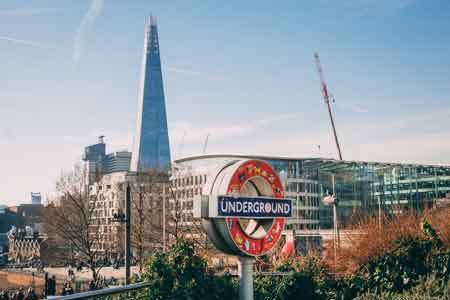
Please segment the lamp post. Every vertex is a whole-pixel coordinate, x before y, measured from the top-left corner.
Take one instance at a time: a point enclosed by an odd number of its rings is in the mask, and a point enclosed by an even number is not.
[[[337,216],[337,210],[338,200],[335,195],[336,195],[335,186],[335,176],[336,175],[332,174],[332,194],[330,195],[325,196],[322,201],[326,205],[333,205],[333,221],[334,243],[334,254],[335,266],[336,264],[337,254],[337,250],[340,246],[339,227]]]
[[[121,212],[113,214],[113,222],[125,223],[125,283],[126,285],[130,283],[130,274],[131,252],[131,246],[130,248],[131,240],[131,190],[130,185],[131,184],[127,183],[126,192],[126,203],[125,214]]]

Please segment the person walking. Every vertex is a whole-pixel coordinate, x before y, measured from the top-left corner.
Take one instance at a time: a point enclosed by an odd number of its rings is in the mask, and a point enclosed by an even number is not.
[[[37,300],[37,295],[35,293],[33,288],[31,287],[29,287],[27,294],[25,297],[25,300]]]
[[[54,275],[52,277],[47,280],[47,288],[46,295],[49,296],[54,296],[56,293],[56,279]]]
[[[23,287],[20,287],[20,288],[17,294],[17,300],[24,300],[25,296],[23,291]]]

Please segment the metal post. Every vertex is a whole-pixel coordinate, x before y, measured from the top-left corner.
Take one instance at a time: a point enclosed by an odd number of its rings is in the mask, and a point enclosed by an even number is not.
[[[44,275],[44,286],[43,295],[44,299],[47,298],[48,294],[48,272],[45,272]]]
[[[163,233],[162,231],[163,237],[163,251],[165,254],[166,248],[166,200],[168,197],[168,195],[166,193],[166,187],[164,183],[163,187],[164,191],[163,189]],[[168,184],[170,185],[170,180]],[[169,187],[170,189],[170,186]]]
[[[144,229],[144,217],[143,196],[143,185],[142,182],[139,186],[139,191],[140,189],[139,196],[139,242],[138,240],[139,246],[139,250],[138,248],[139,254],[139,272],[142,272],[142,269],[144,252],[143,247],[144,249],[144,239],[143,235]]]
[[[381,200],[379,195],[378,198],[378,224],[379,230],[381,230],[382,224],[382,219],[381,212],[382,214],[381,207]]]
[[[240,275],[239,296],[239,300],[254,300],[253,293],[253,272],[254,258],[250,257],[239,257],[240,269]]]
[[[335,181],[335,174],[332,174],[332,190],[334,199],[333,204],[333,217],[334,237],[334,255],[335,263],[336,265],[337,254],[337,250],[340,246],[339,227],[337,215],[337,202],[338,200],[336,196]]]
[[[130,268],[131,248],[130,246],[131,242],[131,208],[131,191],[130,184],[128,183],[126,191],[126,206],[125,219],[126,223],[125,238],[125,283],[126,285],[130,284]]]

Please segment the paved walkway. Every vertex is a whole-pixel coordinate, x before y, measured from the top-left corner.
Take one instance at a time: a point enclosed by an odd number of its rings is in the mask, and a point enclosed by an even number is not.
[[[103,267],[100,271],[100,275],[109,280],[112,276],[116,279],[123,279],[125,276],[125,268],[123,267],[116,269],[112,267]],[[68,272],[69,268],[65,267],[59,267],[57,268],[45,268],[44,271],[49,273],[50,278],[53,274],[58,278],[68,278]],[[72,268],[75,274],[75,279],[81,279],[88,280],[92,279],[92,273],[89,269],[85,268],[80,272],[78,272]],[[131,267],[131,274],[138,274],[138,267]],[[33,268],[27,268],[22,271],[29,272],[37,272],[37,270]]]

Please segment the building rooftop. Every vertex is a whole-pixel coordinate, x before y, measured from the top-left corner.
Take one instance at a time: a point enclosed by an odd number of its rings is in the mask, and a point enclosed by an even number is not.
[[[218,153],[214,154],[193,155],[180,158],[173,161],[176,163],[183,163],[203,159],[227,158],[248,159],[278,160],[285,161],[302,161],[304,167],[317,169],[323,171],[327,171],[331,172],[336,171],[345,172],[345,170],[352,170],[356,167],[363,166],[369,166],[376,170],[379,169],[400,167],[423,168],[446,169],[450,169],[450,165],[436,164],[402,163],[404,162],[385,162],[363,161],[342,160],[342,161],[330,158],[310,157],[291,157],[283,156],[261,155],[255,155]]]

